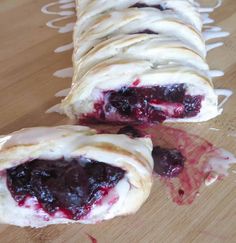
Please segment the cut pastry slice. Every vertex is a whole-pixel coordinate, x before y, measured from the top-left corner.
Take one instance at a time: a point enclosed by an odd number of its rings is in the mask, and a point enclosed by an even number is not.
[[[217,102],[217,97],[212,86],[211,80],[202,72],[196,69],[185,66],[181,66],[175,65],[161,66],[156,69],[149,61],[140,61],[116,59],[111,59],[100,63],[92,68],[81,78],[79,82],[73,84],[69,94],[62,102],[61,106],[68,116],[76,120],[108,122],[121,123],[153,123],[167,121],[204,121],[216,116],[222,111],[218,109]]]
[[[74,30],[74,41],[73,64],[74,72],[71,89],[61,104],[56,106],[49,110],[64,113],[71,118],[81,122],[102,122],[124,124],[142,124],[162,122],[195,122],[206,121],[219,115],[222,111],[218,106],[218,97],[214,90],[208,65],[205,60],[206,54],[206,47],[202,32],[203,25],[198,3],[191,0],[144,0],[140,1],[134,0],[109,1],[77,0],[77,20]]]
[[[84,126],[66,126],[29,128],[18,131],[0,138],[1,147],[0,152],[0,193],[1,197],[0,212],[0,222],[21,226],[41,227],[52,224],[69,223],[77,222],[86,224],[94,223],[121,215],[125,215],[136,212],[148,197],[152,183],[153,160],[151,156],[152,144],[150,138],[131,138],[126,135],[99,134],[94,130]]]

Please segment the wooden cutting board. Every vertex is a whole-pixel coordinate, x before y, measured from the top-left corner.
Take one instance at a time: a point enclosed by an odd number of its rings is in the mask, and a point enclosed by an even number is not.
[[[53,95],[58,91],[70,86],[70,79],[60,79],[53,77],[52,73],[59,69],[71,66],[71,51],[60,54],[53,53],[55,48],[71,41],[71,33],[59,35],[56,30],[47,28],[45,23],[55,16],[43,15],[39,9],[50,0],[0,0],[0,105],[1,109],[0,124],[0,133],[4,134],[24,127],[48,125],[66,124],[70,123],[69,119],[56,114],[44,114],[45,110],[60,100]],[[87,234],[92,235],[99,243],[138,242],[172,243],[176,242],[181,243],[236,242],[236,175],[232,172],[222,181],[216,183],[209,187],[202,187],[199,196],[191,206],[177,206],[168,199],[166,190],[158,180],[155,181],[150,198],[136,215],[119,218],[95,225],[70,225],[52,226],[41,229],[20,228],[4,225],[0,226],[0,242],[92,242]],[[231,32],[231,36],[226,39],[223,47],[210,52],[208,59],[212,69],[221,69],[225,71],[225,76],[214,80],[216,87],[230,88],[236,92],[236,0],[225,0],[222,7],[211,15],[224,30]],[[217,146],[223,147],[236,154],[236,139],[229,135],[236,129],[236,99],[234,95],[226,104],[223,115],[211,121],[199,124],[180,124],[175,126],[184,128],[193,133],[200,135],[212,142]],[[209,128],[215,128],[220,130],[216,131]]]

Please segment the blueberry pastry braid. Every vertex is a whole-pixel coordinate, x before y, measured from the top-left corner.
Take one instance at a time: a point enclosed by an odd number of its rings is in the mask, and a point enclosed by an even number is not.
[[[173,122],[196,122],[205,121],[215,117],[221,113],[221,109],[218,109],[218,98],[215,92],[209,73],[209,68],[206,62],[206,47],[202,32],[203,26],[198,4],[191,0],[145,0],[141,1],[133,0],[110,1],[104,0],[77,0],[77,20],[74,31],[74,45],[73,60],[74,72],[71,89],[60,105],[60,110],[72,119],[89,122],[131,123],[138,124],[142,123]]]
[[[135,213],[148,197],[152,183],[153,160],[151,156],[152,144],[150,138],[131,138],[126,135],[99,134],[94,130],[87,127],[66,125],[68,126],[30,128],[21,130],[1,137],[0,162],[0,222],[21,226],[41,227],[52,224],[71,223],[77,222],[86,224],[94,223],[121,215]]]

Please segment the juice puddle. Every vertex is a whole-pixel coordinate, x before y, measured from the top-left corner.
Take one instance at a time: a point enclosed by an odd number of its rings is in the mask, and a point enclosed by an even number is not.
[[[173,201],[179,205],[191,204],[199,193],[200,187],[204,184],[209,185],[215,181],[221,179],[226,176],[231,164],[236,163],[236,159],[233,154],[223,149],[215,147],[215,146],[199,136],[188,133],[182,130],[162,125],[156,125],[149,127],[141,128],[141,130],[147,134],[150,134],[153,142],[153,146],[160,146],[166,148],[175,149],[179,150],[186,159],[183,171],[175,178],[169,178],[156,175],[161,181],[167,187]]]

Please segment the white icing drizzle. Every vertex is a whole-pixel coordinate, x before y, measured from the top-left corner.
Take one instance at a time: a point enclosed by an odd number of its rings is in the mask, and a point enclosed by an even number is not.
[[[208,13],[212,12],[217,8],[219,8],[222,4],[222,0],[217,0],[215,6],[211,7],[199,7],[198,9],[200,13]]]
[[[71,22],[73,23],[69,23],[64,26],[65,27],[60,27],[58,32],[61,33],[65,33],[72,32],[74,27],[75,23]]]
[[[61,33],[66,33],[72,31],[74,26],[74,23],[69,23],[64,26],[59,26],[54,24],[62,20],[67,19],[75,15],[75,11],[70,10],[66,11],[60,11],[58,12],[54,11],[50,11],[49,8],[56,5],[59,5],[59,8],[64,10],[65,9],[70,9],[75,7],[75,4],[73,0],[60,0],[55,2],[54,2],[44,5],[41,9],[41,11],[45,14],[56,15],[63,16],[47,22],[46,25],[51,28],[58,29],[59,29],[58,32]],[[59,4],[64,4],[62,5]]]
[[[217,2],[215,6],[214,5],[214,9],[219,8],[222,4],[222,0],[217,0]]]
[[[219,176],[220,175],[218,175],[214,172],[210,172],[208,176],[206,177],[204,182],[206,186],[210,186],[211,185],[215,182],[216,182]]]
[[[61,90],[54,95],[57,97],[64,97],[68,95],[69,94],[70,88],[66,89]]]
[[[60,53],[73,49],[73,42],[68,44],[67,44],[59,47],[54,50],[55,53]]]
[[[58,18],[48,21],[46,24],[47,26],[51,28],[58,29],[58,33],[67,33],[72,31],[74,27],[75,23],[72,22],[67,24],[64,26],[60,26],[53,24],[58,22],[60,21],[69,18],[66,16]]]
[[[76,6],[74,2],[70,2],[72,3],[68,3],[61,5],[60,4],[60,9],[66,9],[75,8]]]
[[[68,16],[64,16],[64,17],[57,18],[47,22],[46,25],[50,28],[59,29],[64,27],[62,26],[63,27],[56,25],[53,24],[55,23],[68,18]],[[60,33],[59,31],[61,30],[57,31]]]
[[[53,106],[46,111],[46,113],[58,113],[63,115],[64,113],[63,109],[62,109],[60,104],[57,104]]]
[[[231,153],[230,152],[223,149],[219,149],[215,152],[217,152],[217,155],[212,157],[209,161],[209,167],[205,170],[208,171],[212,171],[218,174],[219,175],[227,176],[228,175],[228,171],[231,165],[236,164],[236,157]]]
[[[210,18],[207,18],[203,20],[203,24],[208,24],[216,22],[214,20]]]
[[[218,105],[219,108],[223,107],[223,106],[228,100],[233,93],[231,90],[225,89],[215,89],[215,93],[219,96],[225,96],[225,97],[222,102]]]
[[[56,2],[54,3],[53,3],[43,6],[41,10],[44,14],[54,15],[65,16],[71,16],[75,14],[75,12],[73,11],[59,11],[61,12],[49,11],[48,8],[49,7],[59,3]]]
[[[58,1],[60,4],[71,3],[69,2],[74,2],[76,0],[60,0]]]
[[[61,5],[60,8],[63,9],[73,8],[76,5],[72,2],[74,2],[74,0],[58,0],[58,1],[47,4],[42,7],[41,10],[44,14],[49,14],[54,15],[54,14],[62,16],[67,16],[72,14],[73,13],[74,15],[74,11],[60,11],[62,12],[49,11],[48,9],[53,6],[61,4],[65,4],[63,5]],[[73,7],[72,5],[73,3]]]
[[[207,8],[202,7],[204,8],[201,7],[197,9],[200,11],[198,12],[203,13],[210,13],[214,11],[214,8],[210,8],[209,6],[209,8],[205,7]]]
[[[207,25],[203,27],[209,31],[217,32],[222,30],[222,28],[217,26],[211,26]]]
[[[221,129],[211,127],[211,128],[208,129],[214,131],[219,131]]]
[[[224,43],[222,42],[217,42],[215,43],[207,44],[206,46],[207,52],[208,52],[213,49],[217,48],[221,46],[223,46]]]
[[[208,76],[213,77],[211,78],[215,77],[219,77],[224,76],[224,72],[220,70],[211,70],[207,71]]]
[[[207,31],[209,30],[203,32],[203,36],[206,41],[212,39],[224,37],[228,36],[229,34],[228,32],[212,31]]]
[[[214,22],[214,20],[210,18],[209,19],[209,14],[203,13],[202,15],[201,13],[203,24],[215,23]]]
[[[71,67],[70,67],[56,71],[53,75],[54,76],[60,78],[71,78],[73,75],[73,68]]]

